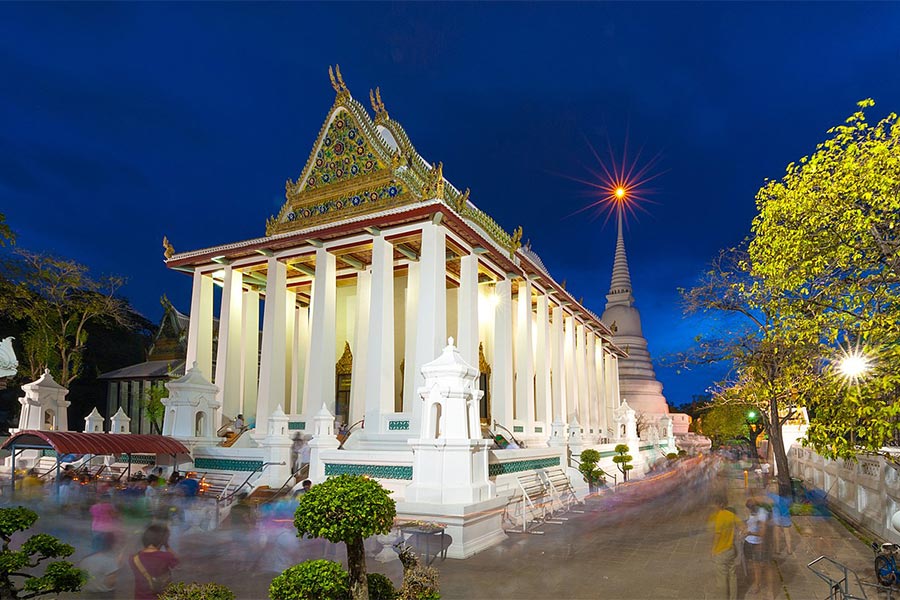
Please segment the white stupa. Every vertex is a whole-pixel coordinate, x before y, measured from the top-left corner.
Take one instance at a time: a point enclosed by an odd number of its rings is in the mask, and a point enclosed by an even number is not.
[[[635,307],[623,236],[622,219],[622,209],[618,213],[618,235],[610,289],[607,295],[607,304],[601,320],[614,331],[613,342],[628,353],[628,358],[619,360],[620,395],[636,411],[651,417],[669,413],[668,405],[662,392],[663,386],[657,379],[653,368],[647,342],[642,333],[640,314]]]

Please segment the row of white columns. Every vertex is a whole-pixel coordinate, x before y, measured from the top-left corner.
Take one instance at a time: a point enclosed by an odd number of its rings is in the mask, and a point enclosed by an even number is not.
[[[493,291],[497,295],[492,324],[479,324],[478,256],[473,251],[460,259],[456,339],[461,356],[469,364],[478,365],[479,331],[492,336],[491,418],[512,430],[514,421],[527,438],[548,437],[551,422],[570,423],[577,417],[586,434],[600,437],[613,428],[612,411],[618,404],[618,380],[615,358],[605,353],[602,338],[545,292],[537,294],[536,311],[531,308],[535,287],[531,279],[519,279],[517,302],[512,303],[512,275],[498,281]],[[309,308],[297,307],[296,294],[287,288],[287,265],[275,256],[268,258],[261,352],[258,346],[259,293],[243,290],[243,273],[229,265],[224,266],[215,382],[225,415],[254,416],[261,429],[276,406],[282,405],[286,413],[315,413],[323,404],[335,414],[336,296],[336,257],[326,247],[318,247]],[[394,412],[395,372],[393,244],[377,232],[372,238],[372,265],[358,274],[350,421],[365,417],[367,435],[385,434],[385,414]],[[435,359],[446,342],[446,232],[440,225],[430,222],[422,225],[420,259],[409,264],[406,303],[403,409],[410,421],[410,435],[418,431],[422,416],[417,390],[424,384],[421,366]],[[210,271],[194,273],[187,360],[207,375],[212,373],[213,282]]]

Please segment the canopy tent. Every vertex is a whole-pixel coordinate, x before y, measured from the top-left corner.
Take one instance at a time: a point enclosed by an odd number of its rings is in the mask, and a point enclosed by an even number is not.
[[[190,453],[189,449],[181,442],[173,438],[157,435],[89,433],[54,431],[22,430],[13,435],[1,447],[13,451],[20,449],[54,449],[58,456],[71,454],[117,455],[142,453],[149,454],[166,454],[173,455]]]
[[[16,454],[23,450],[54,450],[56,454],[56,477],[59,484],[60,470],[60,458],[68,454],[83,455],[112,455],[116,456],[127,455],[129,477],[131,470],[131,454],[146,454],[167,455],[190,454],[189,449],[181,442],[171,437],[156,435],[95,433],[30,430],[21,430],[4,442],[1,448],[8,449],[12,454],[12,472],[15,473]]]

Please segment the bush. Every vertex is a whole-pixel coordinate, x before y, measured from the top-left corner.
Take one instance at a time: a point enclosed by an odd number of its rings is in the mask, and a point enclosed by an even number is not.
[[[597,450],[587,449],[580,454],[580,459],[579,470],[582,474],[589,485],[592,486],[604,481],[604,477],[606,474],[602,469],[598,469],[597,465],[600,459],[600,454]]]
[[[169,585],[159,597],[160,600],[235,600],[235,594],[226,586],[214,583],[187,583],[179,582]]]
[[[397,592],[394,587],[392,581],[384,575],[379,573],[368,573],[367,577],[369,600],[394,600],[397,596]]]
[[[272,600],[344,600],[349,598],[349,575],[340,564],[333,561],[319,559],[304,562],[287,569],[273,580],[269,589],[269,595]]]
[[[670,461],[676,460],[679,458],[679,454],[674,452],[668,452],[670,453],[666,454],[666,458]]]

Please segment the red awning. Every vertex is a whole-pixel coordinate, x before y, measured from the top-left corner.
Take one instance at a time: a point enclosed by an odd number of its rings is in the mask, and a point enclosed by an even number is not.
[[[178,440],[170,437],[157,435],[135,434],[86,433],[54,431],[22,430],[11,437],[3,444],[2,449],[10,449],[14,446],[18,449],[26,448],[35,449],[54,449],[58,456],[73,454],[115,455],[140,453],[147,454],[189,454],[188,448]]]

